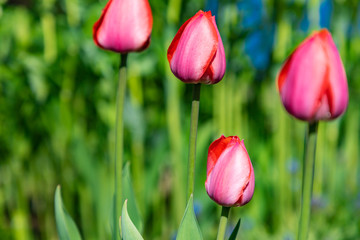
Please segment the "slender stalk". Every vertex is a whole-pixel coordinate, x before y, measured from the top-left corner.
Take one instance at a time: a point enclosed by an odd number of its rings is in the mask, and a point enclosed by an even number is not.
[[[229,214],[230,210],[231,207],[227,207],[223,206],[222,209],[220,221],[219,226],[217,237],[217,240],[223,240],[225,237],[226,228]]]
[[[119,235],[118,220],[121,214],[122,198],[122,177],[123,155],[123,113],[125,96],[126,84],[126,70],[127,54],[121,54],[121,60],[119,72],[119,76],[117,93],[116,108],[115,138],[115,164],[114,173],[115,177],[114,182],[115,180],[114,208],[113,231],[113,239],[118,239]]]
[[[192,107],[191,114],[190,136],[189,139],[189,147],[188,168],[188,184],[187,199],[189,199],[194,189],[195,168],[196,150],[197,129],[198,123],[199,110],[200,96],[200,92],[201,84],[194,84],[193,93]]]
[[[318,121],[313,123],[309,123],[307,131],[305,135],[304,146],[303,171],[302,189],[301,208],[301,212],[299,224],[298,240],[303,240],[307,239],[309,227],[310,220],[311,206],[312,192],[313,188],[314,170],[315,164],[316,142],[317,137]]]
[[[166,105],[167,127],[169,135],[170,154],[172,165],[172,173],[174,177],[171,199],[174,204],[171,205],[172,209],[171,208],[173,219],[178,226],[182,218],[186,203],[184,200],[186,197],[186,187],[187,182],[184,181],[185,173],[187,166],[183,164],[182,157],[182,141],[181,141],[183,134],[181,123],[180,112],[180,102],[179,89],[183,83],[177,80],[168,67],[168,63],[166,62],[168,81],[166,81]]]

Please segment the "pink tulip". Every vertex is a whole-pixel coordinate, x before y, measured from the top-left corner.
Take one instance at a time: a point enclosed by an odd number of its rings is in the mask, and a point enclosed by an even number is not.
[[[94,24],[93,31],[93,37],[95,44],[104,49],[115,51],[115,52],[126,53],[134,51],[140,51],[148,47],[150,40],[150,36],[153,22],[151,10],[148,0],[110,0],[103,11],[99,20]]]
[[[281,70],[278,76],[278,87],[282,101],[287,111],[292,115],[299,119],[311,122],[321,120],[325,120],[337,118],[346,110],[348,102],[348,89],[345,71],[338,51],[329,32],[325,29],[314,33],[302,42],[286,61]]]
[[[208,152],[207,169],[207,178],[205,184],[206,191],[212,200],[221,205],[229,207],[232,206],[240,206],[244,205],[250,201],[254,192],[255,181],[253,167],[243,141],[236,136],[226,137],[222,136],[210,145]]]
[[[167,54],[167,57],[170,64],[170,67],[175,76],[186,83],[197,83],[214,84],[220,81],[224,75],[226,67],[225,54],[223,44],[215,21],[215,17],[211,15],[211,12],[204,12],[200,10],[197,14],[185,22],[180,28],[169,47]]]

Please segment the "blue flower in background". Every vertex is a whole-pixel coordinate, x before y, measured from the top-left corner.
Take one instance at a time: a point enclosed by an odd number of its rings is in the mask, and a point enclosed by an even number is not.
[[[241,16],[242,16],[241,26],[246,29],[253,28],[257,28],[262,23],[263,11],[263,4],[261,0],[255,0],[251,1],[240,1],[237,5],[238,8]]]
[[[267,21],[266,9],[262,0],[242,0],[237,3],[237,7],[239,11],[240,20],[239,27],[241,31],[246,33],[244,48],[245,52],[249,57],[252,64],[257,70],[265,70],[269,67],[274,38],[274,32],[275,28],[272,21]],[[319,13],[320,17],[319,24],[321,28],[330,28],[331,15],[333,8],[333,4],[331,0],[323,0],[320,5]],[[305,6],[303,16],[300,22],[299,29],[307,33],[310,24],[306,8]],[[218,8],[218,0],[208,0],[206,3],[206,9],[211,11],[216,15]]]
[[[270,56],[272,48],[273,42],[273,32],[269,29],[266,29],[262,30],[258,30],[251,33],[246,37],[245,42],[245,51],[246,53],[250,58],[253,65],[256,69],[262,70],[266,69],[270,61]]]
[[[307,13],[306,8],[303,15],[303,16],[300,23],[300,29],[305,32],[307,32],[309,28],[310,22],[309,23],[308,11]]]
[[[206,3],[206,8],[205,6],[206,11],[211,11],[214,16],[215,14],[216,19],[217,18],[218,4],[218,0],[208,0]]]
[[[264,15],[265,17],[263,2],[260,0],[256,0],[252,1],[242,1],[238,3],[238,7],[241,17],[242,15],[241,26],[244,31],[249,31],[245,39],[245,53],[249,56],[252,63],[255,68],[259,70],[265,70],[269,65],[273,42],[273,28],[271,24],[267,24],[264,20]]]
[[[319,11],[320,13],[320,27],[323,28],[330,28],[331,14],[332,14],[333,4],[331,0],[325,0],[321,3]]]
[[[199,216],[202,212],[202,206],[201,202],[195,200],[194,203],[194,210],[196,217],[200,217]]]
[[[287,169],[290,174],[296,174],[300,168],[299,160],[295,158],[294,159],[293,157],[288,160],[287,161]]]
[[[331,0],[325,0],[321,2],[319,10],[319,17],[320,15],[319,24],[320,28],[330,28],[331,14],[332,14],[333,4]],[[300,25],[300,29],[305,32],[307,32],[309,29],[310,22],[309,21],[308,12],[305,7],[303,17],[301,20]]]

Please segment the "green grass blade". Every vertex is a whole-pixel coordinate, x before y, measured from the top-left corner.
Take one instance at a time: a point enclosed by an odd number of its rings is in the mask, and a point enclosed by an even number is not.
[[[130,170],[130,164],[127,162],[124,167],[123,172],[122,184],[123,194],[122,201],[125,201],[125,199],[128,199],[129,201],[128,205],[129,209],[129,214],[134,224],[139,231],[142,232],[143,226],[142,220],[139,209],[136,203],[135,195],[131,179]]]
[[[59,237],[60,240],[81,240],[81,237],[79,232],[75,223],[64,207],[61,196],[61,190],[60,185],[58,185],[55,192],[55,216],[57,229]]]
[[[193,195],[191,194],[182,220],[180,225],[176,239],[177,240],[186,240],[190,239],[195,240],[203,240],[202,235],[195,215],[193,203]]]
[[[241,222],[241,218],[240,218],[237,223],[229,238],[229,240],[236,240],[237,238],[240,227]]]
[[[122,210],[122,214],[120,220],[120,226],[123,240],[143,240],[142,236],[141,235],[130,218],[127,209],[127,199],[126,199],[123,206]]]

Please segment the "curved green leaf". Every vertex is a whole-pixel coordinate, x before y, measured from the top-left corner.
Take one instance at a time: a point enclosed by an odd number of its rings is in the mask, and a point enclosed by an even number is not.
[[[127,208],[127,199],[126,199],[123,206],[122,210],[122,214],[120,220],[120,226],[122,234],[122,239],[125,240],[143,240],[142,236],[141,235],[131,220],[128,213]]]
[[[130,200],[128,202],[128,207],[129,211],[128,212],[134,224],[139,231],[140,232],[142,232],[143,225],[139,210],[137,206],[134,191],[132,185],[131,177],[130,172],[130,166],[129,162],[127,162],[124,167],[123,172],[122,184],[123,190],[123,194],[122,201],[123,203],[126,199]]]
[[[183,218],[180,225],[176,239],[177,240],[190,240],[188,239],[195,240],[203,240],[202,236],[195,214],[193,204],[193,195],[191,195],[188,202]]]
[[[55,192],[55,216],[57,229],[59,237],[60,240],[81,240],[81,237],[79,232],[75,223],[64,207],[61,196],[61,190],[60,185],[58,185]]]
[[[229,240],[236,240],[238,235],[239,230],[241,222],[241,218],[240,218],[237,223],[233,231],[232,232],[232,233],[229,238]]]

